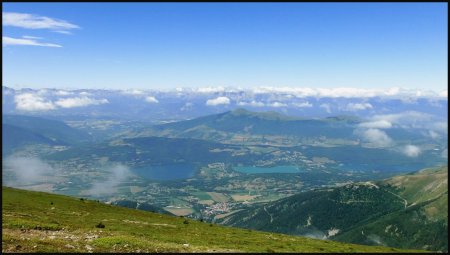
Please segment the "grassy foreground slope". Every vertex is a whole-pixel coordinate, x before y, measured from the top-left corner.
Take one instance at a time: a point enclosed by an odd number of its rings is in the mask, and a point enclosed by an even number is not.
[[[234,252],[403,252],[407,251],[394,248],[358,245],[264,232],[254,231],[222,226],[188,220],[181,218],[109,205],[89,200],[82,200],[60,195],[2,187],[2,252]],[[95,227],[101,222],[105,224],[104,228]]]

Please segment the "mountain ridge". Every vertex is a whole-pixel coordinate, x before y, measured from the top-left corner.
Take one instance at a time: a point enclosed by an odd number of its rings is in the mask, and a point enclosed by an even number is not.
[[[223,219],[222,223],[226,225],[283,233],[306,235],[314,235],[319,238],[328,238],[335,240],[366,244],[378,243],[401,248],[415,248],[444,251],[448,251],[448,241],[443,232],[448,228],[448,186],[445,185],[448,179],[448,167],[443,167],[424,170],[379,181],[354,183],[334,188],[319,189],[302,193],[260,206],[256,206],[246,210],[242,210]],[[389,229],[393,226],[397,226],[395,238],[390,238]],[[439,233],[443,236],[436,236],[430,240],[429,236],[435,233]],[[417,197],[417,193],[427,194]]]

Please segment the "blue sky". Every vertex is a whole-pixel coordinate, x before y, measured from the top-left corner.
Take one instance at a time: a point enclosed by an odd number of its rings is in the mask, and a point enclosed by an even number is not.
[[[325,88],[345,87],[366,88],[381,88],[400,87],[418,89],[446,90],[448,82],[448,39],[447,28],[448,20],[447,3],[233,3],[3,3],[3,85],[15,88],[111,88],[115,89],[138,88],[156,89],[161,88],[223,86],[248,88],[260,86],[275,86]],[[34,24],[24,25],[20,18],[9,16],[8,26],[5,26],[5,13],[33,14],[31,23],[46,17],[57,21],[46,28],[30,29]],[[17,44],[41,44],[37,45],[21,45]]]

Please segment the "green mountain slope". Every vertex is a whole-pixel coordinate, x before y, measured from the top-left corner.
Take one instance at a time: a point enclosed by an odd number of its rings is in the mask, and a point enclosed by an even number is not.
[[[448,252],[448,222],[447,218],[438,220],[428,217],[428,211],[442,206],[448,204],[448,197],[447,194],[431,202],[425,202],[388,214],[345,232],[336,236],[333,240],[372,245],[381,245],[392,246],[402,248],[418,248],[437,251]]]
[[[140,203],[135,201],[127,200],[118,200],[111,203],[113,205],[135,209],[144,210],[142,211],[147,211],[164,214],[171,215],[175,215],[159,207],[146,203]]]
[[[339,146],[356,144],[361,135],[357,133],[359,124],[365,121],[355,116],[338,116],[319,119],[308,119],[288,116],[275,112],[253,112],[242,109],[231,110],[223,113],[205,116],[189,120],[161,124],[148,127],[140,128],[127,132],[121,134],[122,137],[145,137],[154,136],[176,138],[192,138],[213,141],[230,144],[293,146],[300,144],[306,145],[317,144],[335,145]],[[384,131],[393,139],[400,142],[408,142],[412,140],[419,141],[424,141],[424,137],[422,133],[415,130],[403,128],[396,126]]]
[[[402,197],[407,200],[409,205],[418,203],[433,199],[448,191],[448,171],[446,166],[441,168],[436,168],[426,169],[407,175],[396,176],[386,180],[384,183],[391,185],[397,189],[397,193]]]
[[[2,124],[2,155],[6,155],[14,153],[15,150],[25,145],[30,144],[41,144],[56,145],[57,143],[46,137],[23,128],[7,124]]]
[[[57,145],[74,145],[92,141],[92,137],[88,133],[71,127],[60,121],[52,120],[43,118],[19,115],[2,115],[2,155],[7,155],[11,154],[27,145],[31,145],[35,144],[52,146]]]
[[[364,244],[372,244],[392,246],[403,248],[417,248],[444,251],[448,251],[448,172],[447,167],[433,169],[427,169],[410,175],[398,176],[387,180],[383,183],[394,186],[396,193],[406,201],[406,209],[397,211],[356,227],[346,232],[336,236],[335,240]]]
[[[342,232],[360,223],[369,219],[376,218],[386,214],[403,208],[403,200],[385,190],[369,184],[361,183],[363,184],[351,184],[332,189],[316,190],[302,193],[264,205],[254,205],[252,208],[238,212],[223,220],[222,224],[256,229],[261,230],[300,235],[313,236],[317,238],[328,238],[334,231]]]
[[[318,240],[286,235],[240,229],[199,222],[171,216],[103,204],[95,201],[82,200],[65,196],[45,193],[28,191],[2,187],[2,252],[233,252],[354,252],[409,252],[393,248],[357,245],[324,240]],[[104,228],[99,228],[102,222]]]
[[[155,165],[181,163],[187,162],[192,163],[200,163],[223,162],[236,161],[250,163],[254,159],[245,155],[234,155],[234,151],[240,151],[240,148],[236,146],[217,143],[198,139],[178,138],[152,137],[140,137],[136,138],[128,138],[99,143],[93,145],[79,146],[63,151],[52,154],[47,158],[55,160],[65,160],[69,158],[82,158],[86,160],[91,160],[97,157],[110,157],[112,161],[123,162],[136,165]]]
[[[350,125],[359,122],[353,118],[342,117],[340,118],[331,118],[319,120],[290,117],[276,112],[251,112],[244,109],[237,109],[235,110],[226,112],[219,114],[211,115],[190,120],[176,122],[159,125],[143,130],[140,135],[146,136],[151,135],[157,135],[175,137],[184,137],[217,140],[225,139],[228,134],[232,133],[264,135],[277,135],[288,136],[292,135],[300,137],[316,137],[327,133],[327,136],[339,138],[349,137],[353,135],[353,130]]]
[[[344,186],[331,189],[316,190],[295,195],[287,198],[263,205],[256,205],[245,210],[240,211],[221,220],[223,224],[253,229],[333,239],[348,242],[384,245],[396,247],[448,251],[447,231],[448,227],[448,187],[447,183],[448,177],[447,167],[441,167],[436,169],[430,169],[407,175],[394,177],[383,181],[349,184]]]

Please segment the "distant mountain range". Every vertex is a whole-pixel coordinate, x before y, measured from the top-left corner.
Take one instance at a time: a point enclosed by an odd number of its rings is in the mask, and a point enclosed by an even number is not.
[[[399,125],[388,128],[383,131],[377,129],[374,135],[381,134],[389,139],[389,144],[384,147],[373,145],[357,132],[365,132],[371,129],[360,127],[367,122],[355,116],[342,116],[314,119],[288,116],[277,112],[252,112],[241,108],[234,110],[183,121],[140,127],[130,127],[119,135],[110,136],[100,140],[83,130],[71,127],[61,121],[37,117],[17,115],[3,115],[3,128],[6,132],[3,142],[4,154],[10,154],[23,146],[32,144],[61,145],[67,146],[66,150],[46,156],[50,159],[59,160],[81,157],[86,160],[98,157],[107,157],[111,160],[131,165],[157,165],[187,162],[198,163],[228,162],[232,164],[253,165],[255,161],[274,160],[279,156],[258,153],[250,146],[274,146],[283,153],[299,152],[309,157],[324,157],[363,171],[368,171],[374,167],[381,171],[396,170],[396,166],[401,165],[405,168],[414,165],[416,170],[444,160],[441,150],[445,150],[447,138],[445,132],[440,139],[429,138],[426,129],[414,128],[405,128]],[[405,153],[405,144],[412,143],[427,147],[412,157]]]
[[[256,205],[237,212],[220,220],[222,224],[265,231],[269,231],[356,243],[431,250],[448,251],[448,168],[444,167],[427,169],[406,175],[398,176],[381,181],[376,181],[348,184],[340,187],[314,190],[291,196],[271,203]]]
[[[278,136],[287,138],[292,137],[316,139],[320,137],[347,139],[358,139],[357,129],[362,129],[363,124],[367,124],[364,119],[356,116],[349,115],[345,115],[322,118],[303,118],[291,116],[272,111],[266,112],[255,112],[240,108],[234,110],[187,120],[151,126],[151,127],[138,129],[138,132],[132,135],[141,136],[156,136],[175,137],[194,138],[221,141],[227,141],[231,139],[230,135],[236,134],[249,135],[267,135]],[[386,129],[385,133],[395,139],[411,140],[424,139],[424,132],[418,127],[413,129],[398,125]]]

